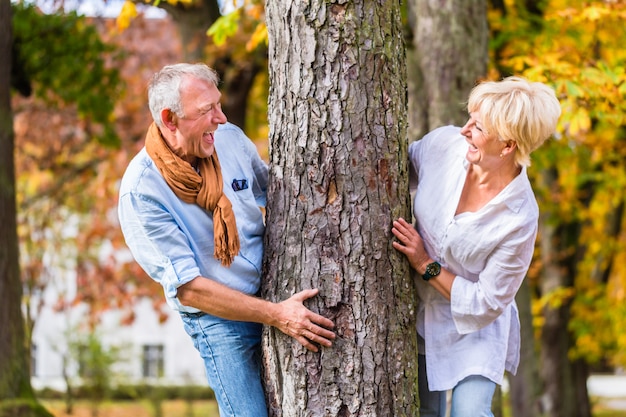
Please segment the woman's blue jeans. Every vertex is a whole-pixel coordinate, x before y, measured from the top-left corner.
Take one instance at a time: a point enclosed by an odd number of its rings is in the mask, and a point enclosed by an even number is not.
[[[451,404],[450,417],[493,417],[491,406],[492,400],[495,390],[496,384],[492,381],[485,377],[476,375],[466,377],[453,388]],[[429,391],[426,373],[426,361],[424,355],[418,355],[418,359],[420,411],[420,417],[446,417],[446,391]]]
[[[204,313],[180,313],[186,331],[192,339],[204,362],[209,385],[214,391],[218,404],[221,417],[267,417],[267,410],[261,378],[261,368],[260,347],[262,328],[262,324],[226,320]]]

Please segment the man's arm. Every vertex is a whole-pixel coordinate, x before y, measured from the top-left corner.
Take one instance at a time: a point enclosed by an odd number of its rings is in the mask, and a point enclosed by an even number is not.
[[[318,348],[312,342],[325,346],[330,347],[336,335],[328,329],[335,327],[332,321],[309,310],[303,305],[303,301],[312,297],[318,293],[317,289],[304,290],[279,303],[274,303],[252,296],[247,295],[212,280],[200,276],[179,287],[177,297],[183,305],[196,308],[210,314],[230,320],[256,322],[275,327],[284,333],[294,338],[309,350],[317,352]]]

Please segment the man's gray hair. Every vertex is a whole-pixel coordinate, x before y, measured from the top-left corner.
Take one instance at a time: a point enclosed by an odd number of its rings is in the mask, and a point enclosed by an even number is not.
[[[161,111],[165,109],[169,109],[179,117],[184,117],[184,109],[182,108],[180,87],[182,82],[186,77],[190,77],[209,82],[218,87],[219,77],[216,71],[202,63],[191,64],[187,63],[178,63],[180,64],[169,65],[164,67],[153,76],[148,86],[148,102],[150,111],[155,122],[158,126],[162,126],[163,122],[161,115]]]

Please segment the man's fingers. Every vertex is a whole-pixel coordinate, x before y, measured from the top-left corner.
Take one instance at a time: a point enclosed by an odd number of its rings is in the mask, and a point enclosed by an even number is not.
[[[319,290],[316,288],[312,289],[306,289],[299,292],[292,296],[293,299],[299,301],[299,302],[303,302],[303,301],[313,297],[318,294]]]
[[[331,320],[324,317],[318,314],[309,311],[309,313],[307,317],[311,322],[314,326],[316,324],[325,328],[334,328],[334,324]],[[313,289],[309,289],[303,290],[291,297],[295,300],[302,302],[307,299],[311,298],[319,293],[319,289],[315,288]]]
[[[321,343],[327,346],[333,345],[331,341],[337,336],[333,332],[328,330],[321,327],[316,327],[312,330],[307,330],[307,337],[312,340],[316,342]],[[308,337],[309,334],[312,337]]]
[[[330,329],[334,328],[334,323],[329,319],[317,314],[313,313],[312,312],[312,316],[309,319],[314,327],[318,327],[314,325],[317,325],[326,329]],[[331,333],[333,332],[328,332]]]
[[[312,331],[308,330],[304,330],[301,335],[295,337],[296,340],[310,351],[317,352],[319,348],[312,342],[328,347],[332,347],[332,342],[326,338]],[[332,336],[334,337],[334,333]]]

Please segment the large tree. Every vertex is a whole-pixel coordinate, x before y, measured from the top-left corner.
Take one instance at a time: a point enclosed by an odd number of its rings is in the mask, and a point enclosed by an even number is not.
[[[335,321],[337,337],[333,347],[314,354],[269,328],[264,336],[265,377],[270,413],[274,416],[413,416],[417,414],[417,380],[414,288],[405,259],[392,248],[391,221],[400,216],[410,219],[407,166],[407,103],[405,57],[399,2],[289,2],[272,0],[266,3],[270,70],[270,177],[267,219],[264,296],[272,300],[283,299],[304,288],[320,288],[320,295],[308,303],[310,308]]]
[[[36,401],[30,382],[30,374],[24,324],[21,308],[22,289],[20,280],[16,216],[15,176],[13,155],[14,145],[13,122],[10,102],[12,50],[11,0],[0,0],[0,219],[0,293],[2,297],[0,304],[0,326],[2,333],[0,340],[0,410],[0,416],[9,417],[50,416]]]

